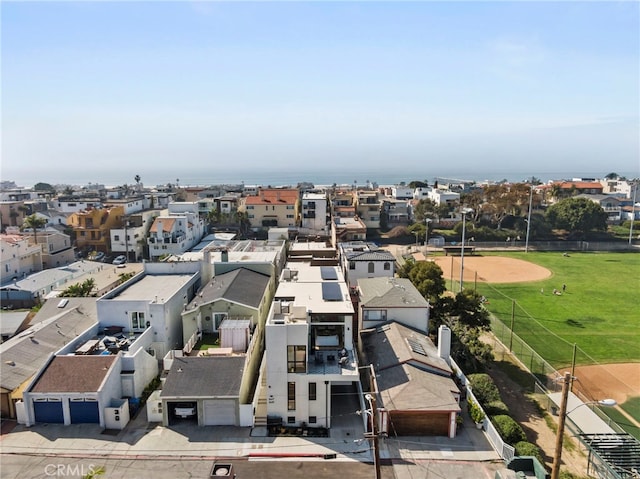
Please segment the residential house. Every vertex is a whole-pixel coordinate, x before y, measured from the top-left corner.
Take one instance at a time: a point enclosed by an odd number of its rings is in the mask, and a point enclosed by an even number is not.
[[[87,197],[75,196],[60,196],[50,201],[50,209],[64,213],[77,213],[83,211],[94,209],[102,208],[102,201],[99,196],[91,196]]]
[[[333,190],[330,197],[331,217],[334,218],[338,217],[345,218],[352,218],[356,216],[356,205],[354,193],[352,190]]]
[[[357,216],[363,221],[367,228],[376,229],[380,228],[380,217],[382,209],[382,204],[383,196],[378,191],[372,190],[358,190],[356,197],[356,208]]]
[[[194,297],[201,284],[200,263],[185,262],[183,263],[145,263],[143,272],[109,292],[97,300],[97,308],[101,323],[113,327],[120,327],[126,333],[142,333],[148,330],[152,331],[152,340],[146,349],[152,350],[156,358],[163,358],[169,350],[182,349],[183,345],[182,322],[181,314],[184,308]]]
[[[387,321],[395,321],[411,328],[428,334],[429,328],[430,307],[428,302],[419,292],[409,279],[403,278],[378,277],[374,278],[362,278],[357,280],[359,299],[359,315],[360,321],[359,330],[374,328]]]
[[[581,194],[576,196],[578,198],[585,198],[602,207],[607,215],[607,223],[612,224],[619,224],[622,219],[622,209],[621,200],[613,195],[593,194]]]
[[[189,211],[181,214],[173,213],[166,215],[161,215],[156,217],[149,231],[148,243],[149,247],[149,255],[152,260],[156,260],[163,256],[174,254],[180,254],[186,252],[198,243],[204,235],[205,229],[204,221],[200,219],[199,214]]]
[[[215,210],[230,217],[233,217],[238,210],[238,207],[241,200],[241,195],[238,193],[226,193],[226,194],[218,196],[212,198],[213,200],[213,206]]]
[[[39,246],[31,244],[28,237],[17,234],[0,234],[0,284],[4,285],[12,281],[23,279],[28,275],[43,270],[43,262],[42,251]]]
[[[352,241],[339,243],[340,258],[341,266],[347,282],[350,288],[356,288],[359,279],[379,277],[392,278],[395,276],[395,257],[389,251],[383,250],[373,243],[364,241]]]
[[[123,220],[123,227],[110,229],[111,251],[115,254],[123,254],[128,257],[130,261],[141,261],[142,258],[149,258],[148,249],[147,238],[152,225],[155,219],[159,216],[168,214],[168,210],[164,209],[149,209],[127,215]]]
[[[271,307],[266,326],[265,380],[259,382],[261,399],[267,408],[256,410],[256,425],[267,416],[279,418],[285,426],[330,427],[333,402],[331,398],[334,389],[349,385],[354,388],[359,384],[358,361],[353,347],[354,311],[342,273],[337,266],[312,266],[307,263],[292,263],[285,268]]]
[[[361,219],[357,217],[344,217],[334,216],[332,219],[332,225],[331,233],[332,243],[335,247],[340,242],[345,242],[362,240],[366,240],[367,232],[367,227]]]
[[[107,254],[111,252],[111,242],[110,229],[122,227],[123,222],[124,210],[124,206],[117,206],[109,208],[93,208],[76,212],[69,217],[69,225],[73,230],[77,249],[103,252]]]
[[[3,366],[0,370],[0,393],[1,413],[3,418],[16,418],[16,403],[22,400],[22,393],[32,379],[46,363],[53,354],[73,352],[79,345],[93,336],[98,330],[97,313],[95,307],[95,298],[70,298],[63,301],[46,302],[27,328],[16,336],[0,344],[0,354],[3,360]]]
[[[414,193],[414,189],[404,184],[394,185],[391,189],[391,197],[396,200],[408,200],[413,198]]]
[[[386,217],[387,225],[390,227],[401,225],[406,225],[410,222],[411,200],[397,199],[387,198],[383,200],[383,211]]]
[[[326,194],[320,193],[305,192],[302,197],[302,220],[301,224],[302,228],[310,230],[309,234],[314,233],[328,235],[328,200]]]
[[[213,426],[224,425],[239,426],[252,424],[252,407],[250,403],[251,383],[249,375],[245,374],[246,355],[232,355],[215,357],[180,357],[174,359],[159,396],[162,405],[163,417],[163,424],[167,426],[186,421],[193,421],[202,426]]]
[[[456,417],[461,411],[459,403],[461,395],[458,387],[452,378],[452,370],[439,351],[424,332],[390,321],[360,332],[362,347],[366,362],[374,365],[375,377],[379,397],[378,408],[385,409],[384,422],[379,429],[395,436],[424,436],[429,435],[455,437],[456,431]]]
[[[26,205],[24,201],[16,201],[10,200],[8,201],[0,201],[0,229],[4,231],[9,226],[21,227],[25,218],[32,213]]]
[[[270,227],[282,227],[293,228],[299,225],[299,209],[300,205],[299,192],[298,188],[287,189],[283,188],[269,189],[263,189],[261,188],[256,196],[247,196],[242,199],[242,203],[238,210],[247,213],[248,220],[252,229],[256,231],[266,229]]]
[[[218,335],[220,330],[220,325],[226,320],[249,320],[250,329],[252,333],[257,328],[263,329],[269,309],[272,296],[275,289],[275,277],[243,267],[238,268],[215,276],[197,292],[181,313],[182,319],[183,343],[187,344],[195,333]]]
[[[11,283],[7,283],[0,287],[0,299],[3,305],[19,308],[31,307],[44,301],[52,291],[64,287],[75,279],[85,274],[97,271],[105,266],[103,263],[88,261],[78,261],[71,264],[57,268],[52,268],[34,273]]]
[[[36,236],[31,232],[23,232],[22,235],[28,238],[32,244],[35,240],[40,247],[42,254],[42,269],[58,267],[68,265],[75,261],[75,252],[73,248],[71,239],[68,235],[58,231],[53,228],[48,228],[44,231],[38,231]]]
[[[442,189],[438,188],[432,188],[428,194],[429,198],[437,205],[445,205],[454,206],[458,204],[460,200],[460,193],[449,190]]]
[[[37,423],[57,423],[62,424],[95,423],[107,428],[106,408],[116,407],[119,414],[113,416],[114,422],[128,422],[129,411],[127,402],[122,400],[122,386],[121,382],[122,360],[121,355],[75,355],[52,356],[30,385],[25,389],[23,396],[27,426]]]

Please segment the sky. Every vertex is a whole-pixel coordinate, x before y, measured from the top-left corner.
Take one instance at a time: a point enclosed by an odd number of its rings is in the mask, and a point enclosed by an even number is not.
[[[90,181],[108,174],[130,182],[135,174],[181,176],[196,184],[205,171],[320,170],[387,170],[476,172],[483,169],[535,175],[538,171],[615,172],[640,177],[640,1],[469,1],[253,2],[171,1],[0,2],[1,50],[2,178],[55,182],[85,177]]]

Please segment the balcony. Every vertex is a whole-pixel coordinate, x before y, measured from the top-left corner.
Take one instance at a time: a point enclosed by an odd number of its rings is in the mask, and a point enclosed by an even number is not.
[[[339,350],[330,350],[316,351],[315,354],[309,356],[309,360],[307,366],[307,374],[330,375],[336,375],[349,376],[358,375],[358,364],[353,351],[347,351],[345,357],[341,359]]]

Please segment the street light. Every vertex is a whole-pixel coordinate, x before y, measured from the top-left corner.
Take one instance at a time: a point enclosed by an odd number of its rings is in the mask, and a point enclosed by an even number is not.
[[[428,255],[428,241],[429,229],[429,225],[432,221],[431,219],[427,218],[425,218],[425,227],[426,225],[425,232],[425,256]]]
[[[473,208],[464,208],[460,211],[463,217],[462,244],[461,255],[460,282],[460,293],[463,289],[463,282],[464,260],[465,239],[466,219],[466,215],[471,212],[473,212]]]
[[[573,378],[570,372],[565,372],[563,380],[563,385],[559,417],[559,422],[557,432],[555,449],[551,475],[551,479],[558,479],[562,452],[562,446],[565,423],[567,415],[579,407],[591,404],[596,404],[609,407],[615,406],[618,403],[613,399],[606,399],[589,403],[583,403],[567,412],[567,400],[571,382]]]
[[[526,237],[525,248],[525,253],[528,253],[529,237],[531,221],[532,204],[533,192],[533,182],[531,185],[530,191],[529,202],[528,213],[528,217],[526,221],[527,223]]]

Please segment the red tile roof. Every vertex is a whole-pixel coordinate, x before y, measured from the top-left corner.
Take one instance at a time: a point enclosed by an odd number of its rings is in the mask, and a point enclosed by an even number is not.
[[[250,205],[295,205],[299,198],[299,193],[298,189],[261,189],[257,196],[248,196],[245,200],[245,204]]]

